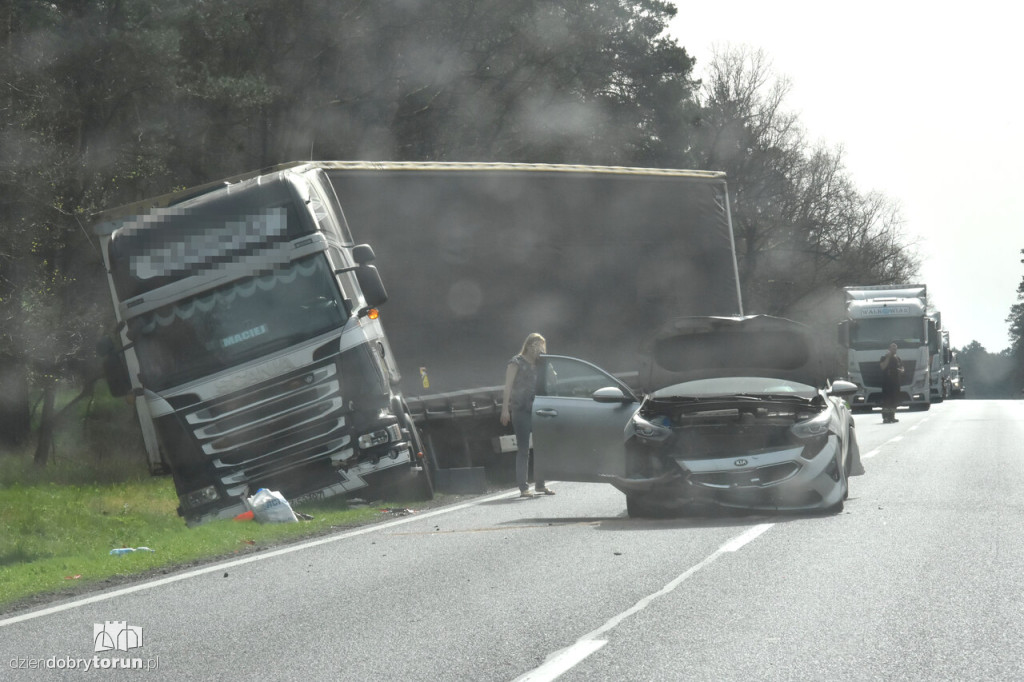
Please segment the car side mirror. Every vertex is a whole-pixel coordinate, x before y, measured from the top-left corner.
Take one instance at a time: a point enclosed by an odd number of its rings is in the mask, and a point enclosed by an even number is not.
[[[624,404],[634,402],[634,398],[624,392],[619,387],[612,386],[599,389],[592,394],[593,400],[599,403],[617,403]]]
[[[832,384],[828,392],[828,396],[834,396],[846,398],[855,394],[858,390],[857,385],[851,382],[843,380],[835,380]]]

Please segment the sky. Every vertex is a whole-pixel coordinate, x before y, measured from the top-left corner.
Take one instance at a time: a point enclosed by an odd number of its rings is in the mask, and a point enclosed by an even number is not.
[[[961,348],[976,340],[993,354],[1010,346],[1007,318],[1024,275],[1024,125],[1020,122],[1024,97],[1021,79],[1020,27],[1013,4],[984,0],[960,4],[897,0],[832,3],[804,0],[732,0],[724,4],[675,0],[678,12],[668,31],[697,61],[694,73],[700,78],[714,51],[742,46],[763,51],[775,75],[791,82],[784,108],[797,115],[810,141],[841,148],[849,176],[862,191],[879,191],[900,205],[908,241],[917,241],[922,264],[918,283],[924,283],[954,347]]]

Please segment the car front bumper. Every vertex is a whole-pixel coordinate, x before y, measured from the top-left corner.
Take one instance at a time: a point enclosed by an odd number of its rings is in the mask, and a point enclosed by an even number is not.
[[[654,478],[605,477],[606,481],[627,495],[640,497],[650,503],[666,508],[681,508],[695,504],[708,504],[724,507],[757,511],[804,511],[825,510],[841,502],[845,493],[837,455],[841,443],[835,435],[830,434],[812,459],[804,458],[805,448],[797,447],[711,459],[675,459],[678,469]]]

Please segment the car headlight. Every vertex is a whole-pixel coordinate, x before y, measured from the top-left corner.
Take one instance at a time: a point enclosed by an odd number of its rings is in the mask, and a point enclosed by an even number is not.
[[[649,421],[637,415],[633,417],[632,424],[634,433],[642,440],[656,442],[661,442],[669,438],[672,434],[672,430],[668,425],[668,419],[662,416],[656,417],[654,421]]]
[[[831,421],[832,413],[831,407],[823,411],[810,419],[798,422],[793,425],[790,430],[798,438],[807,439],[820,437],[828,433]]]

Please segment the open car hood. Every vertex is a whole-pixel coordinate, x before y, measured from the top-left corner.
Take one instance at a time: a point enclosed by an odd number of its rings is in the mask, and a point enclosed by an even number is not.
[[[821,356],[811,329],[803,324],[787,319],[763,315],[740,317],[693,317],[679,318],[666,323],[642,346],[640,378],[643,391],[650,393],[664,387],[692,380],[737,376],[757,376],[790,380],[821,388],[827,380]]]

